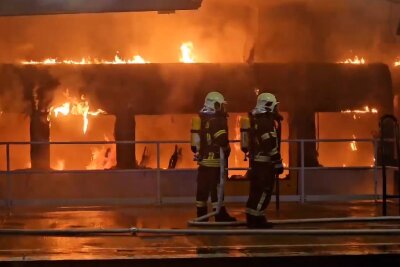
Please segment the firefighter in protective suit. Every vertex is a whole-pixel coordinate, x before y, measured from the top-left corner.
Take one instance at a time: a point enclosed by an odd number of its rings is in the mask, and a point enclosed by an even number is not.
[[[275,182],[276,175],[283,174],[283,168],[282,161],[279,149],[279,143],[276,122],[282,119],[278,112],[277,106],[279,103],[274,95],[269,93],[263,93],[258,96],[256,107],[249,113],[249,118],[244,118],[241,128],[242,132],[246,130],[243,124],[246,124],[247,119],[247,128],[248,135],[245,141],[242,133],[242,150],[249,154],[251,171],[249,171],[250,185],[250,191],[248,200],[246,206],[246,214],[247,224],[249,228],[268,228],[273,226],[266,219],[264,212],[270,202]],[[243,144],[244,141],[248,144]]]
[[[220,179],[220,147],[224,150],[226,160],[229,157],[230,149],[228,137],[227,116],[224,107],[226,103],[222,94],[218,92],[209,92],[206,97],[204,105],[199,114],[199,128],[197,132],[199,137],[197,145],[192,142],[192,150],[196,155],[198,163],[197,190],[196,197],[197,217],[205,216],[208,212],[207,203],[210,194],[213,209],[215,210],[218,204],[218,196],[217,189]],[[220,222],[227,222],[236,221],[236,219],[228,214],[225,207],[222,206],[219,213],[215,217],[215,221]],[[193,139],[193,133],[197,131],[192,131],[192,141]]]

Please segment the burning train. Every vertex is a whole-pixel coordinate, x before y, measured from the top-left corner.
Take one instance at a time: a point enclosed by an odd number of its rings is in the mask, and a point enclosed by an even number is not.
[[[172,30],[189,21],[191,15],[176,13],[172,19],[155,14],[125,15],[114,19],[112,15],[84,16],[53,18],[67,32],[59,34],[40,17],[32,19],[37,27],[31,29],[20,39],[10,39],[8,43],[17,44],[8,55],[2,55],[0,69],[1,120],[4,130],[0,141],[64,142],[111,141],[137,141],[137,144],[91,144],[59,145],[39,144],[11,145],[9,169],[56,170],[93,170],[116,169],[120,170],[168,168],[168,162],[174,153],[179,156],[178,168],[195,168],[189,145],[173,141],[188,140],[191,116],[197,113],[207,92],[211,90],[220,90],[228,100],[230,139],[237,139],[239,134],[238,117],[253,107],[257,90],[273,92],[281,101],[281,110],[284,114],[283,139],[375,138],[377,134],[377,123],[379,115],[393,112],[398,109],[399,65],[395,52],[379,53],[382,47],[373,49],[359,44],[372,37],[366,37],[361,41],[343,37],[348,28],[358,28],[356,21],[367,22],[370,18],[350,17],[361,6],[357,2],[342,15],[349,24],[338,24],[339,31],[330,30],[335,18],[326,19],[327,10],[322,9],[316,2],[311,4],[303,1],[284,1],[278,4],[262,4],[257,6],[243,1],[221,1],[221,3],[204,3],[204,8],[178,33]],[[353,141],[338,145],[309,142],[304,144],[304,166],[345,166],[373,165],[375,160],[371,146]],[[97,19],[109,19],[116,25],[130,25],[128,30],[119,28],[104,37],[104,32],[93,32],[93,40],[99,37],[99,41],[82,40],[82,29],[71,29],[85,19],[86,33],[96,25]],[[302,162],[299,144],[286,142],[282,150],[286,166],[297,167]],[[229,162],[233,166],[246,166],[239,148],[233,143],[234,150]],[[297,171],[292,171],[288,180],[288,192],[297,191]],[[105,54],[123,43],[120,50],[112,59],[105,59]],[[7,170],[6,149],[0,155],[2,169]],[[11,18],[2,23],[18,26],[18,19]],[[385,42],[388,51],[393,51],[394,44]],[[53,35],[40,35],[40,29],[44,29]],[[154,141],[171,141],[157,147]],[[336,3],[331,10],[340,10],[340,4]],[[9,48],[6,44],[0,43],[0,48]],[[357,53],[348,51],[358,46]],[[289,29],[293,35],[282,34]],[[233,25],[226,25],[223,21],[230,21]],[[323,21],[318,26],[312,21]],[[133,56],[123,57],[131,51]],[[20,18],[24,23],[30,19]],[[206,27],[203,21],[210,21]]]

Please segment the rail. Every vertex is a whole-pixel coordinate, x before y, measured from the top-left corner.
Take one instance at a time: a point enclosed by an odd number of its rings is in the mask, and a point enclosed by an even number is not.
[[[193,170],[193,168],[177,169],[170,169],[168,170],[161,168],[161,145],[166,144],[190,144],[190,141],[180,140],[172,140],[170,141],[83,141],[67,142],[63,141],[51,142],[46,141],[22,142],[0,142],[0,147],[5,145],[6,161],[6,170],[1,170],[0,174],[7,175],[7,183],[10,187],[12,183],[12,175],[24,173],[37,174],[68,173],[102,173],[106,172],[113,173],[148,172],[155,172],[157,183],[157,202],[161,203],[162,194],[161,189],[161,172],[175,172]],[[152,169],[120,169],[98,170],[35,170],[31,169],[17,170],[11,170],[11,166],[10,147],[21,145],[66,145],[113,145],[115,144],[151,144],[156,146],[156,167]],[[282,143],[295,143],[299,144],[300,152],[300,166],[293,166],[285,167],[285,170],[294,171],[299,171],[298,179],[299,183],[299,190],[298,194],[300,202],[303,203],[306,201],[306,194],[305,189],[306,181],[305,172],[312,170],[373,170],[374,184],[374,195],[379,199],[378,186],[378,171],[382,168],[377,165],[377,161],[371,166],[341,166],[331,167],[317,166],[311,167],[305,166],[305,143],[345,143],[343,142],[370,143],[373,147],[373,155],[374,159],[378,158],[378,145],[380,141],[377,139],[353,139],[291,139],[282,140]],[[393,166],[388,166],[389,169],[398,168]],[[232,140],[231,143],[237,143],[237,140]],[[385,139],[385,141],[394,141],[390,139]],[[231,168],[234,169],[244,169],[242,168]]]

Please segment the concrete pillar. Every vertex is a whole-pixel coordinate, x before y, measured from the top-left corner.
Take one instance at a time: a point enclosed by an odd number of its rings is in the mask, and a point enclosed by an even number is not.
[[[47,119],[48,113],[40,111],[34,110],[31,115],[30,128],[30,138],[31,142],[39,141],[50,142],[50,125]],[[32,169],[50,169],[50,145],[46,144],[31,144],[30,149],[31,165]]]
[[[116,141],[135,141],[135,117],[129,112],[122,112],[122,111],[115,114],[116,118],[114,129],[114,136]],[[116,144],[116,155],[117,163],[116,167],[120,169],[132,169],[137,167],[135,148],[135,144]]]

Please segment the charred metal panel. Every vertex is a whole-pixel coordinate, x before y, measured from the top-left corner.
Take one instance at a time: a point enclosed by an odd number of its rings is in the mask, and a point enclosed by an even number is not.
[[[197,9],[201,7],[202,0],[0,0],[0,16],[16,16],[37,15],[60,14],[89,13],[122,12],[158,11],[189,10]]]

